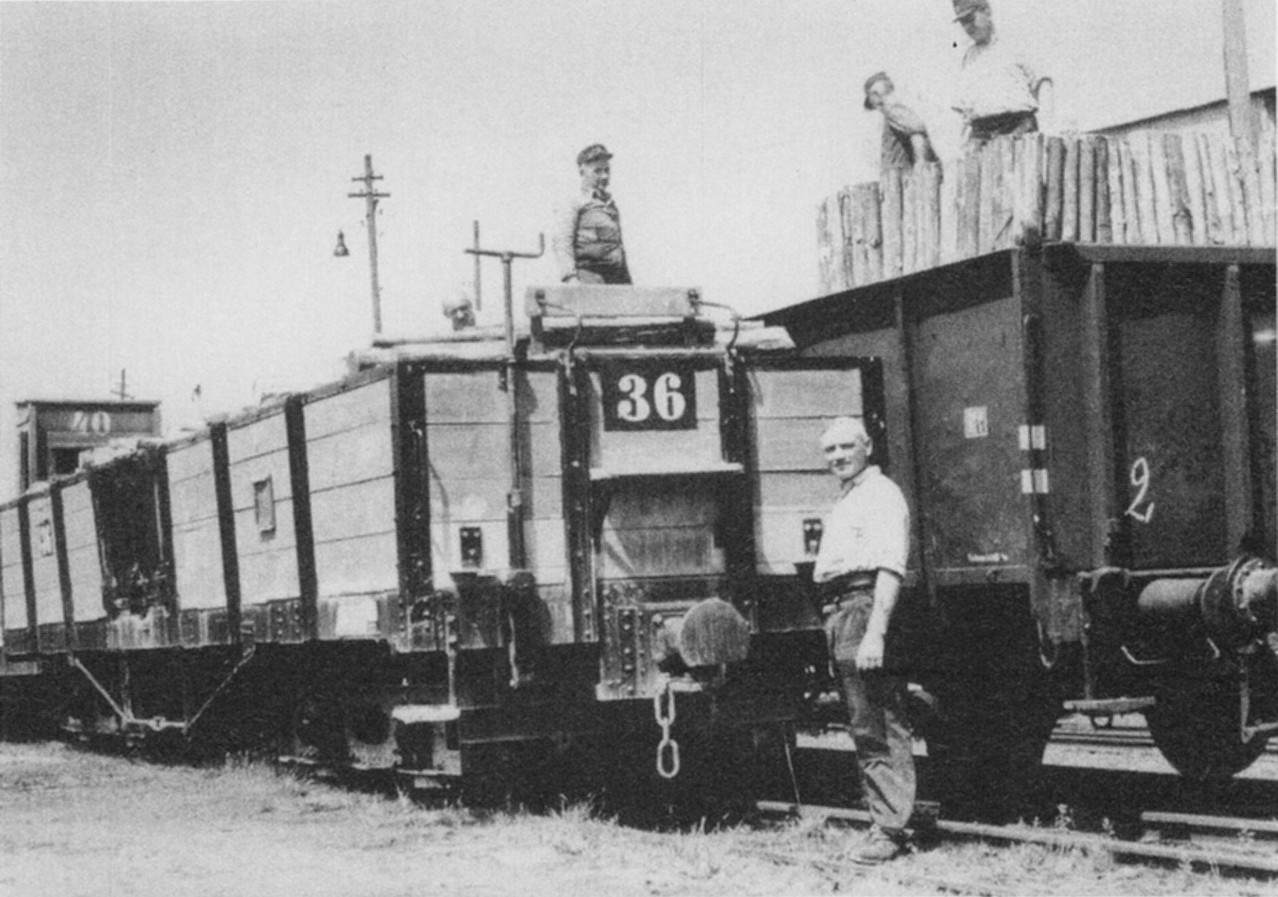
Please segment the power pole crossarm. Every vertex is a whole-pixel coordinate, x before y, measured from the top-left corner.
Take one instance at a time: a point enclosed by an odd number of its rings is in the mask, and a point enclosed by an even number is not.
[[[362,182],[365,187],[364,192],[347,194],[351,198],[361,198],[366,200],[366,226],[369,242],[370,269],[374,327],[374,334],[380,334],[382,329],[378,272],[376,232],[376,211],[379,198],[388,198],[391,194],[376,192],[374,182],[383,178],[373,173],[371,154],[364,157],[365,167],[364,176],[352,178],[352,182]]]

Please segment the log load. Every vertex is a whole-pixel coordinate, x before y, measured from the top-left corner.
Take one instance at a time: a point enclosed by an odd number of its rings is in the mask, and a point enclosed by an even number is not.
[[[1120,137],[1085,135],[1002,137],[947,163],[920,164],[912,169],[885,169],[877,181],[845,188],[820,204],[817,216],[819,274],[822,291],[831,293],[1001,249],[1051,242],[1275,247],[1275,239],[1275,132],[1266,128],[1256,149],[1217,133],[1135,131]]]

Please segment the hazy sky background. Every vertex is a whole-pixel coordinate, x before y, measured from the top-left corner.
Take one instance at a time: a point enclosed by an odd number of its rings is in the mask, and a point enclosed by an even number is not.
[[[861,81],[880,67],[932,106],[932,129],[944,147],[956,138],[958,122],[944,100],[965,40],[946,0],[491,0],[487,2],[0,3],[0,499],[12,494],[16,478],[13,402],[27,398],[106,397],[125,368],[133,396],[162,400],[167,430],[252,403],[262,390],[309,387],[341,376],[345,354],[368,343],[372,328],[363,201],[346,198],[370,153],[384,193],[378,224],[384,331],[415,335],[445,328],[439,305],[472,279],[471,222],[478,218],[487,247],[534,251],[556,200],[576,190],[575,154],[586,144],[602,140],[615,154],[613,179],[633,272],[639,284],[699,286],[707,298],[752,314],[815,296],[817,289],[814,206],[838,187],[876,177],[879,119],[861,110]],[[995,0],[995,24],[1055,77],[1060,125],[1088,129],[1224,97],[1219,3],[1209,0]],[[1273,0],[1247,0],[1252,87],[1274,84]],[[485,261],[483,323],[499,323],[501,267]],[[525,285],[557,278],[548,257],[515,265],[516,305]],[[345,231],[350,258],[332,257],[338,229]]]

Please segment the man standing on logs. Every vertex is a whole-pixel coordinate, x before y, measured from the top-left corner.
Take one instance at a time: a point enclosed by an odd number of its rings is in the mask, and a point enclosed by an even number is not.
[[[936,162],[937,157],[932,147],[925,122],[917,113],[898,98],[891,78],[884,72],[878,72],[866,79],[864,106],[866,110],[880,110],[884,119],[882,137],[881,168],[910,168],[919,162]]]
[[[580,192],[556,211],[556,219],[552,239],[552,247],[560,268],[561,279],[566,283],[599,284],[631,284],[631,280],[622,239],[618,208],[607,190],[610,180],[610,161],[612,154],[601,144],[591,144],[578,154],[577,163],[581,181]]]
[[[820,438],[827,466],[841,483],[842,495],[826,519],[812,576],[825,602],[825,627],[831,656],[847,703],[865,800],[873,823],[869,837],[852,859],[861,865],[874,865],[894,859],[908,850],[908,825],[917,791],[911,734],[906,716],[907,680],[892,667],[885,647],[910,549],[909,510],[900,488],[868,461],[873,445],[861,419],[845,417],[835,419]]]
[[[980,146],[997,136],[1012,136],[1039,131],[1037,115],[1041,108],[1045,115],[1050,111],[1052,80],[1038,75],[1032,67],[997,39],[988,0],[952,0],[956,19],[973,42],[964,55],[954,107],[963,117],[967,146]]]

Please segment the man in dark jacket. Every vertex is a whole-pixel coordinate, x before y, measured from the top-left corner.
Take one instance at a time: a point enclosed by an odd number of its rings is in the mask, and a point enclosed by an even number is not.
[[[561,279],[566,283],[601,284],[631,284],[631,280],[622,239],[619,211],[607,189],[610,182],[610,161],[612,154],[601,144],[591,144],[578,154],[577,163],[581,179],[580,193],[557,210],[552,239],[552,248],[560,268]]]

